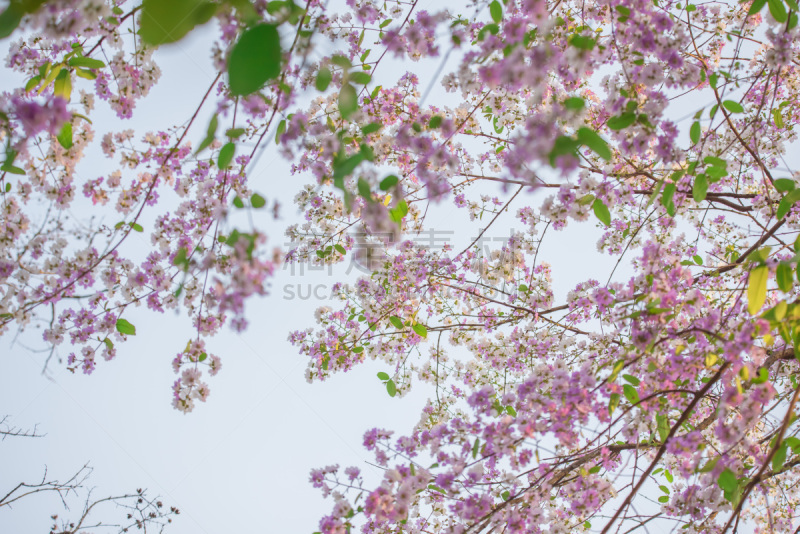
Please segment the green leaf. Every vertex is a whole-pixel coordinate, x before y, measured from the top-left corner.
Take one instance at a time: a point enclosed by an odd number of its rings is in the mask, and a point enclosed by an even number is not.
[[[116,321],[116,330],[122,334],[129,335],[136,335],[136,331],[135,326],[131,324],[131,323],[124,319],[121,318]]]
[[[776,127],[780,128],[784,128],[784,123],[781,111],[778,109],[773,109],[772,112],[773,117]]]
[[[569,97],[564,102],[564,107],[574,111],[578,111],[584,108],[585,102],[583,98],[577,97]]]
[[[208,22],[218,8],[215,4],[198,0],[143,0],[141,20],[139,34],[144,42],[151,45],[158,45],[177,41],[182,38],[196,26]]]
[[[443,121],[443,117],[439,115],[434,115],[430,120],[428,125],[430,129],[435,129],[440,127]]]
[[[338,251],[340,254],[345,255],[347,251],[346,250],[342,245],[338,244],[336,244],[335,246],[334,244],[334,249]]]
[[[364,158],[365,160],[370,161],[375,161],[375,155],[373,150],[368,144],[362,143],[360,146],[360,153]]]
[[[25,88],[25,92],[29,92],[36,88],[41,82],[41,76],[37,75],[33,77],[26,83]]]
[[[372,133],[374,133],[378,131],[382,128],[382,124],[377,122],[373,122],[368,124],[361,128],[364,135],[368,135]]]
[[[229,167],[232,161],[235,154],[235,143],[229,142],[222,147],[219,154],[218,161],[218,167],[221,169],[225,169]]]
[[[732,100],[726,100],[721,103],[726,109],[732,113],[740,113],[744,112],[743,106],[737,102]]]
[[[57,137],[58,142],[64,149],[69,150],[73,145],[73,130],[71,121],[66,121],[62,127]]]
[[[584,50],[591,50],[595,47],[596,43],[595,39],[587,36],[579,35],[573,35],[569,40],[569,44],[579,49]]]
[[[701,133],[701,125],[699,121],[695,121],[692,125],[690,129],[690,139],[693,145],[698,143],[700,139]]]
[[[250,94],[262,88],[266,82],[279,76],[281,71],[281,58],[282,54],[279,34],[275,25],[269,24],[260,24],[244,31],[230,53],[228,64],[229,85],[232,95],[245,95]]]
[[[334,178],[343,178],[352,174],[355,169],[364,159],[363,153],[357,153],[343,160],[335,161],[333,166]]]
[[[405,216],[407,215],[408,211],[408,206],[406,200],[401,200],[396,207],[389,211],[390,218],[396,223],[400,223]]]
[[[86,69],[77,68],[74,73],[79,77],[90,80],[94,80],[97,79],[97,75],[95,71]]]
[[[245,133],[247,131],[243,128],[233,128],[226,130],[226,136],[230,138],[231,139],[235,139],[239,137]]]
[[[68,65],[75,67],[82,67],[84,68],[95,69],[103,68],[107,65],[102,61],[97,59],[85,57],[73,57],[68,60]]]
[[[500,23],[502,20],[503,11],[500,2],[497,0],[493,0],[489,6],[490,13],[492,20],[496,23]]]
[[[723,177],[729,174],[727,170],[723,168],[719,167],[712,167],[714,166],[705,168],[705,175],[709,178],[712,183],[717,181]]]
[[[706,197],[709,184],[705,174],[701,174],[695,178],[692,194],[695,201],[698,203],[702,202]]]
[[[785,195],[784,197],[780,202],[777,210],[776,211],[776,215],[778,219],[781,219],[789,212],[796,202],[800,200],[800,189],[794,189]]]
[[[783,467],[787,456],[788,448],[788,444],[784,441],[776,451],[772,459],[772,468],[773,472],[779,472]]]
[[[234,199],[233,201],[233,205],[237,208],[241,209],[244,208],[244,203],[242,198],[237,195]]]
[[[499,34],[500,29],[497,23],[493,23],[491,24],[487,24],[481,28],[478,34],[478,41],[483,41],[487,32],[495,35]]]
[[[391,316],[389,319],[390,322],[395,328],[403,330],[404,326],[402,319],[396,316]]]
[[[275,142],[277,145],[280,141],[280,138],[284,132],[285,132],[287,127],[287,123],[285,119],[284,119],[280,121],[276,130],[275,138]]]
[[[339,94],[338,102],[340,114],[344,119],[348,119],[358,108],[358,97],[355,88],[350,84],[346,84],[342,88]]]
[[[189,266],[188,257],[188,253],[187,249],[182,247],[178,251],[175,256],[172,262],[174,266]]]
[[[595,215],[604,225],[609,226],[611,221],[611,217],[610,212],[607,206],[599,199],[595,199],[592,205],[593,210]]]
[[[567,136],[558,136],[555,141],[551,152],[550,152],[549,157],[551,166],[555,167],[556,160],[559,156],[570,155],[574,158],[576,149],[579,147],[579,143],[571,137]]]
[[[670,183],[665,185],[662,195],[661,200],[661,204],[666,208],[667,212],[670,216],[674,216],[676,212],[676,209],[673,201],[673,197],[676,190],[676,183]]]
[[[662,443],[666,441],[669,434],[670,428],[669,421],[667,417],[659,414],[660,415],[656,415],[657,427],[658,434]]]
[[[372,194],[370,186],[368,182],[363,178],[359,178],[357,184],[358,191],[359,195],[369,201],[372,201]]]
[[[195,154],[200,152],[211,144],[214,140],[215,136],[218,126],[218,117],[216,113],[210,121],[207,130],[206,137],[200,144],[195,152]]]
[[[625,384],[623,387],[623,394],[628,401],[633,405],[637,404],[640,399],[637,390],[633,386],[629,384]]]
[[[788,263],[782,262],[778,264],[776,272],[776,278],[779,289],[784,293],[788,293],[792,289],[794,280],[792,266]]]
[[[390,379],[390,375],[384,372],[379,372],[378,374],[377,372],[377,377],[381,380],[385,381]]]
[[[702,160],[706,163],[713,166],[718,167],[725,169],[727,168],[727,161],[721,158],[713,156],[707,156]]]
[[[345,56],[340,54],[331,56],[331,62],[336,65],[346,69],[349,69],[352,65],[351,61]]]
[[[612,153],[607,143],[603,138],[590,128],[582,127],[577,132],[577,138],[579,142],[588,147],[604,160],[608,161],[612,158]]]
[[[778,219],[782,219],[790,210],[792,206],[788,201],[785,196],[779,203],[778,208],[776,211],[776,215]]]
[[[50,64],[48,62],[44,67],[40,67],[40,72],[42,76],[45,76],[42,85],[39,89],[39,95],[47,86],[60,74],[63,69],[63,67],[59,65],[56,65],[49,69],[49,72],[46,67]],[[46,71],[46,77],[44,74]]]
[[[140,233],[143,232],[143,228],[140,224],[136,223],[131,224],[131,228],[135,231]]]
[[[782,178],[774,180],[774,186],[778,191],[785,192],[789,192],[795,189],[796,185],[794,180],[786,178]]]
[[[761,367],[758,372],[758,376],[752,379],[752,383],[758,385],[767,382],[769,378],[769,372],[765,367]]]
[[[10,4],[0,15],[0,38],[4,38],[10,36],[19,25],[23,16],[25,14],[17,4]]]
[[[412,328],[414,332],[423,338],[427,338],[427,329],[424,325],[420,324],[415,324]]]
[[[107,337],[103,340],[103,341],[106,346],[108,350],[113,350],[114,346],[112,340]]]
[[[318,91],[323,92],[327,89],[332,80],[332,73],[329,68],[325,67],[321,67],[319,71],[316,78],[315,82],[315,86]]]
[[[709,472],[713,471],[720,458],[719,456],[718,456],[713,459],[709,461],[701,467],[698,468],[697,471],[702,473],[705,472]]]
[[[386,389],[391,398],[396,396],[396,385],[393,380],[388,380],[386,383]]]
[[[371,80],[371,76],[364,72],[360,72],[356,71],[349,74],[348,76],[348,80],[353,83],[360,85],[367,85]]]
[[[266,202],[264,198],[255,192],[251,197],[250,201],[252,207],[257,209],[265,206]]]
[[[636,387],[640,384],[640,380],[636,377],[633,376],[629,374],[624,374],[623,373],[622,378],[631,384]]]
[[[750,273],[748,283],[748,312],[752,315],[756,315],[762,307],[766,299],[767,282],[769,273],[769,268],[765,265],[754,268]]]
[[[438,492],[444,494],[446,494],[445,490],[433,484],[429,484],[427,488]]]
[[[607,125],[609,129],[617,131],[628,127],[634,123],[636,119],[636,115],[633,113],[623,113],[621,115],[609,118]]]
[[[771,14],[776,21],[780,23],[786,23],[788,16],[786,9],[781,0],[767,0],[768,7]]]
[[[738,487],[738,480],[735,474],[730,469],[726,468],[720,475],[718,479],[718,484],[721,489],[726,492],[734,492]]]
[[[751,6],[748,12],[748,15],[754,15],[760,12],[766,4],[768,0],[755,0]]]
[[[749,262],[757,263],[761,263],[766,262],[771,252],[772,246],[765,246],[750,254],[748,258]]]
[[[476,437],[476,438],[473,444],[472,451],[472,455],[473,459],[476,459],[480,449],[480,439]]]
[[[379,187],[382,191],[387,191],[393,187],[399,182],[399,178],[395,175],[389,175],[380,182]]]
[[[0,171],[18,175],[25,175],[25,171],[18,167],[12,165],[6,162],[0,167]]]

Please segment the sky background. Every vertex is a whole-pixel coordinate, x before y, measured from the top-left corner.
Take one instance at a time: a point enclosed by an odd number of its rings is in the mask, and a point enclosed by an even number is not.
[[[328,295],[331,284],[360,274],[345,275],[347,262],[328,272],[280,270],[272,281],[271,295],[247,303],[250,328],[240,335],[227,329],[207,342],[210,350],[224,357],[221,373],[209,379],[211,398],[187,416],[171,408],[172,358],[194,334],[185,316],[134,310],[129,318],[137,327],[137,335],[120,345],[114,362],[100,362],[93,375],[71,374],[55,360],[42,375],[45,356],[39,330],[31,329],[14,341],[11,334],[0,339],[0,415],[8,414],[12,425],[26,429],[35,425],[46,436],[36,439],[13,438],[0,442],[0,494],[22,481],[37,482],[47,468],[48,478],[67,479],[88,462],[95,469],[88,483],[96,497],[129,492],[142,486],[182,512],[168,532],[179,534],[247,531],[310,533],[316,531],[319,518],[332,508],[308,482],[309,469],[331,464],[356,465],[374,482],[381,477],[361,446],[362,433],[373,426],[409,432],[431,391],[416,386],[405,398],[390,398],[375,373],[389,370],[382,363],[369,362],[324,383],[307,384],[304,378],[305,359],[286,341],[290,331],[314,326],[313,310],[329,301],[284,297],[324,285],[317,293]],[[178,44],[163,48],[156,56],[164,74],[149,96],[137,104],[133,119],[122,125],[99,99],[94,119],[97,141],[106,130],[132,127],[139,134],[185,122],[214,76],[208,57],[210,31],[199,30]],[[600,234],[593,219],[583,224],[570,223],[567,229],[544,243],[539,257],[553,265],[556,302],[560,302],[577,281],[592,277],[605,281],[614,261],[597,253],[595,244]],[[250,185],[270,201],[280,198],[282,218],[275,222],[261,212],[257,224],[268,232],[271,246],[286,245],[285,226],[301,219],[290,200],[310,178],[290,175],[288,164],[270,147],[250,177]],[[43,494],[24,499],[12,509],[0,509],[0,532],[36,533],[48,530],[52,513],[64,514],[56,496]],[[428,212],[429,228],[455,232],[451,242],[457,250],[475,238],[481,230],[448,200]],[[486,237],[507,237],[516,210],[529,203],[536,205],[548,194],[541,191],[522,196]],[[409,69],[419,75],[424,89],[439,64],[394,63],[384,71],[392,81]],[[111,169],[105,159],[89,153],[79,169],[79,178],[92,179]],[[211,112],[202,115],[188,137],[198,144]],[[0,78],[0,91],[15,88],[21,80],[5,71]],[[436,84],[427,103],[453,103]],[[150,247],[147,230],[131,245],[145,251]],[[109,508],[94,517],[114,522],[121,512]],[[70,350],[64,345],[59,353],[64,359]],[[83,503],[73,500],[73,515]]]

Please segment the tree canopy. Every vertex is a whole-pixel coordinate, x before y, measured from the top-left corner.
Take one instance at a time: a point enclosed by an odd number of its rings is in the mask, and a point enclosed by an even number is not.
[[[281,263],[331,266],[354,260],[365,270],[356,282],[343,278],[334,286],[335,300],[288,335],[307,362],[306,379],[323,381],[372,359],[383,363],[377,378],[399,403],[413,385],[431,392],[417,424],[399,437],[383,429],[367,429],[363,442],[384,474],[378,481],[362,476],[358,467],[327,466],[311,472],[311,483],[332,499],[331,512],[320,520],[319,532],[524,533],[668,531],[692,533],[795,532],[800,526],[798,395],[800,215],[795,126],[800,118],[800,36],[797,0],[689,3],[667,0],[505,0],[429,3],[402,1],[185,0],[12,0],[0,16],[0,35],[10,42],[6,65],[26,81],[0,93],[0,334],[7,336],[41,323],[47,347],[68,352],[67,368],[88,374],[125,352],[125,341],[145,330],[130,315],[139,306],[154,316],[178,309],[196,332],[169,349],[175,379],[171,404],[187,414],[206,401],[226,353],[214,346],[215,333],[248,328],[247,301],[264,294]],[[184,123],[135,132],[124,125],[161,76],[157,52],[190,35],[206,39],[216,75]],[[249,214],[277,206],[268,181],[252,182],[251,170],[269,146],[291,162],[303,223],[288,225],[284,251]],[[608,273],[589,261],[574,267],[580,279],[565,296],[554,290],[552,258],[585,245],[566,230],[577,225],[598,236],[597,250],[615,266]],[[433,244],[432,214],[445,205],[458,208],[461,242]],[[114,130],[96,134],[92,119],[102,105],[119,118]],[[145,252],[130,243],[140,233],[151,245]],[[111,172],[92,173],[101,161]]]

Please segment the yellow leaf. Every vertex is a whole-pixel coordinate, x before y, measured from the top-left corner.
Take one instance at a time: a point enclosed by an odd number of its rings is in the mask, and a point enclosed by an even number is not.
[[[387,194],[384,200],[384,206],[388,206],[391,201],[391,197],[392,198],[390,194]]]
[[[737,376],[735,380],[737,390],[740,394],[743,393],[743,389],[741,381],[739,377]]]
[[[770,334],[765,334],[763,337],[764,342],[767,347],[771,347],[773,346],[775,342],[775,338]]]
[[[779,321],[783,320],[786,315],[788,308],[788,304],[784,301],[780,301],[775,307],[775,318]]]
[[[718,361],[718,357],[716,354],[710,353],[708,355],[707,353],[705,360],[705,364],[707,367],[711,367]]]
[[[741,368],[740,373],[739,373],[742,379],[746,381],[749,380],[750,375],[749,370],[749,368],[745,366]]]
[[[766,297],[767,283],[769,272],[769,268],[764,265],[754,268],[750,273],[748,283],[748,312],[752,315],[756,315],[760,310],[764,304]]]

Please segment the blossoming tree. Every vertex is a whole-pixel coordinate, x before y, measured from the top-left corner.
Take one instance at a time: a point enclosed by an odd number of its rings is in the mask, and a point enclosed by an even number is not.
[[[364,480],[356,467],[316,469],[310,478],[335,504],[320,523],[320,532],[628,532],[639,530],[690,532],[795,532],[798,526],[800,438],[797,420],[800,307],[796,300],[800,239],[800,189],[792,152],[800,112],[798,4],[793,0],[693,4],[670,0],[499,0],[432,4],[427,12],[417,0],[347,0],[346,4],[246,1],[12,0],[0,17],[0,35],[12,37],[7,65],[25,76],[26,84],[0,95],[0,129],[6,155],[0,169],[0,333],[44,321],[46,344],[71,346],[68,367],[91,374],[100,359],[111,360],[135,331],[127,310],[143,305],[154,314],[183,309],[197,334],[176,350],[173,406],[188,413],[210,393],[202,373],[215,375],[222,366],[208,339],[225,326],[246,329],[245,301],[261,294],[280,260],[331,265],[356,255],[371,271],[353,284],[336,284],[337,306],[318,311],[317,327],[292,333],[290,339],[308,360],[307,379],[323,380],[373,358],[388,368],[378,375],[389,395],[402,397],[416,381],[428,384],[432,395],[416,426],[399,439],[381,428],[367,431],[364,442],[384,471],[381,481]],[[186,123],[152,132],[109,131],[98,142],[117,170],[91,180],[75,173],[86,149],[95,142],[91,116],[98,97],[124,121],[161,75],[152,52],[193,32],[206,33],[218,74]],[[310,183],[295,198],[306,219],[286,231],[296,245],[278,255],[267,248],[264,230],[235,223],[233,213],[268,207],[247,178],[260,153],[272,141]],[[565,248],[558,231],[576,223],[601,229],[598,249],[619,265],[605,281],[590,269],[564,300],[557,300],[542,245],[555,239],[550,255]],[[432,230],[425,218],[442,203],[454,203],[480,229],[466,247],[429,247],[410,238]],[[481,237],[505,215],[518,218],[513,234],[497,249],[485,253]],[[112,226],[66,215],[77,204],[122,219]],[[149,235],[152,251],[140,258],[128,244],[137,231]],[[426,103],[434,83],[448,92],[438,105]],[[197,118],[210,108],[215,114],[208,124]],[[381,252],[363,262],[366,246]]]

